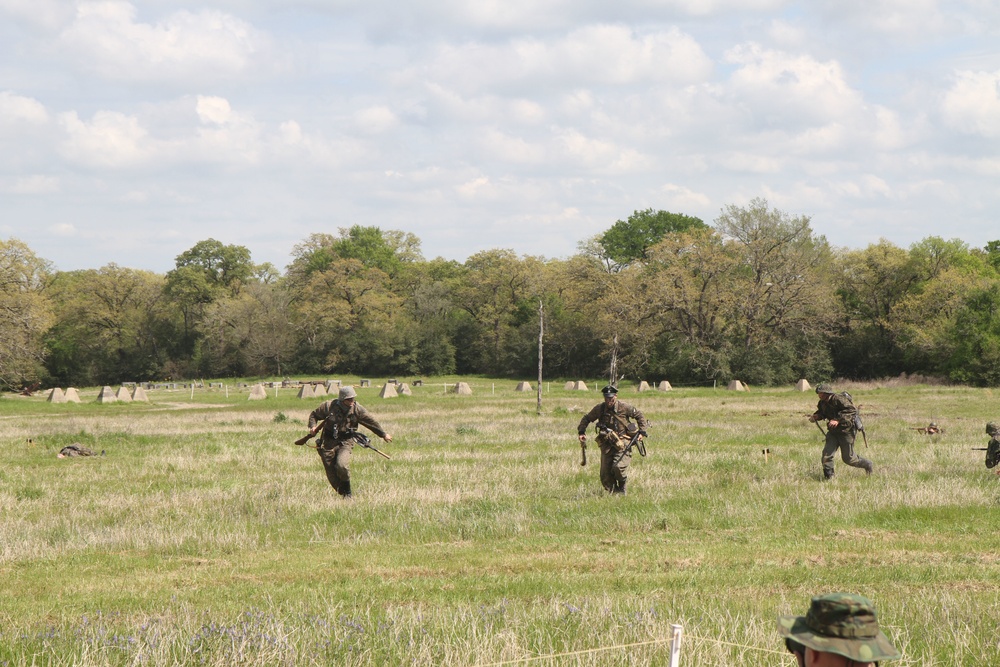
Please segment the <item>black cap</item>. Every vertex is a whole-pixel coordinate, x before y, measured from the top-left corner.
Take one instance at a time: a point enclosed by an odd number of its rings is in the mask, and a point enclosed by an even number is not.
[[[602,394],[606,397],[618,394],[618,389],[611,385],[607,385],[601,390]]]

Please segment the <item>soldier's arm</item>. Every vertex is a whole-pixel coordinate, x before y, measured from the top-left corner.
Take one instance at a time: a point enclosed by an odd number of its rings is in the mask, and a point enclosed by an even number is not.
[[[356,405],[358,422],[366,427],[374,433],[379,438],[386,438],[387,433],[381,426],[377,420],[365,409],[361,405]]]
[[[603,405],[599,404],[590,411],[584,415],[578,425],[578,435],[585,435],[588,425],[600,418],[600,410]]]
[[[308,424],[310,431],[311,431],[315,428],[316,424],[328,417],[330,412],[330,402],[329,401],[322,403],[322,404],[310,413]]]
[[[649,423],[642,412],[637,408],[631,406],[629,417],[633,419],[637,422],[638,428],[645,431],[648,427]]]

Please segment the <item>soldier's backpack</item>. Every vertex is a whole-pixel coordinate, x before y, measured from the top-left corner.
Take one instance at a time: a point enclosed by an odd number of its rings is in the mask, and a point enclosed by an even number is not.
[[[852,396],[846,391],[842,391],[839,395],[852,403],[855,407],[854,425],[856,430],[864,434],[865,429],[860,414],[860,408],[854,404]]]

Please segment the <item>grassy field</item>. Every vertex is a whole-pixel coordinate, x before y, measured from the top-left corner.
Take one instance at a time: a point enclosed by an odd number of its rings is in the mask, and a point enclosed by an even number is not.
[[[583,469],[575,434],[580,415],[601,400],[598,391],[565,392],[560,381],[547,386],[538,416],[535,393],[517,393],[513,381],[472,378],[473,396],[445,394],[442,386],[457,378],[434,378],[408,397],[380,400],[377,387],[359,389],[359,400],[394,434],[392,444],[374,441],[392,460],[358,449],[351,469],[355,498],[344,502],[331,491],[315,451],[294,445],[318,399],[299,400],[290,388],[251,403],[244,389],[152,390],[149,404],[95,404],[96,390],[82,391],[83,404],[48,404],[43,397],[0,397],[0,665],[666,665],[672,624],[684,625],[681,665],[793,665],[775,631],[778,614],[804,613],[811,595],[841,590],[862,593],[875,600],[883,628],[905,655],[898,665],[1000,665],[1000,479],[984,467],[985,422],[1000,418],[1000,408],[991,390],[928,386],[846,385],[862,408],[872,448],[858,450],[876,463],[871,478],[839,462],[835,480],[821,482],[821,433],[804,417],[814,409],[816,395],[782,388],[736,392],[702,389],[620,394],[651,418],[649,457],[634,459],[627,497],[610,497],[599,487],[596,446]],[[107,453],[101,458],[56,459],[59,448],[75,442]],[[911,429],[934,420],[945,430],[932,438]]]

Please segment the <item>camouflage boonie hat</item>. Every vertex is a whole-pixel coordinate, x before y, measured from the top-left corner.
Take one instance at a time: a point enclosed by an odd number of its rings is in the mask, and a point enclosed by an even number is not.
[[[835,593],[822,596],[813,597],[806,616],[779,616],[778,629],[781,634],[817,651],[837,654],[861,663],[897,659],[902,656],[879,628],[873,603],[863,596],[845,593]]]
[[[835,392],[833,386],[828,383],[820,383],[815,390],[817,394],[834,394]]]
[[[1000,435],[1000,426],[995,422],[989,422],[986,426],[986,434],[993,436]]]

